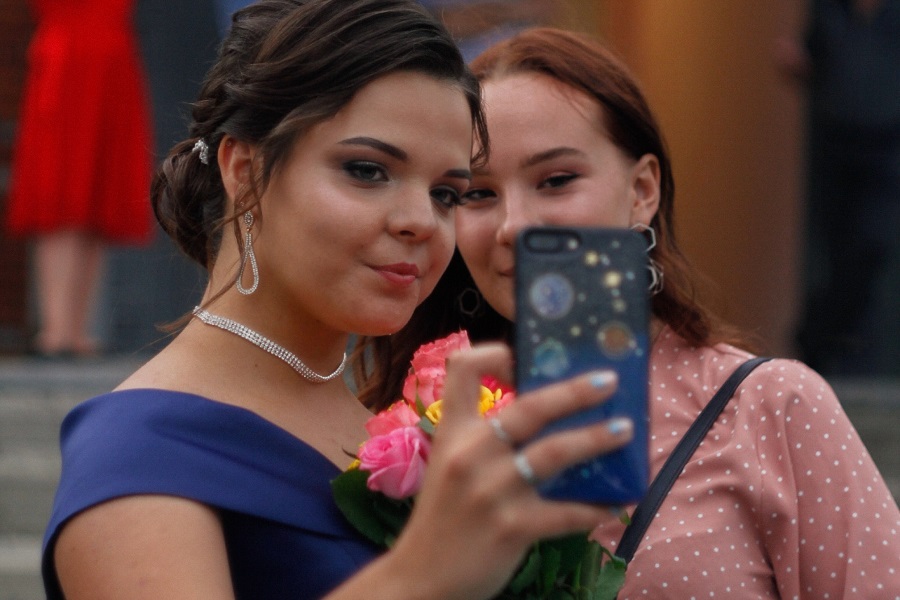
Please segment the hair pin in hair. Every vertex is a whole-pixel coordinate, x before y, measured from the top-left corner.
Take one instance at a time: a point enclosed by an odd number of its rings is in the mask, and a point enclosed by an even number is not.
[[[203,138],[199,138],[195,144],[192,149],[192,152],[199,152],[199,158],[201,162],[205,165],[209,165],[209,146]]]

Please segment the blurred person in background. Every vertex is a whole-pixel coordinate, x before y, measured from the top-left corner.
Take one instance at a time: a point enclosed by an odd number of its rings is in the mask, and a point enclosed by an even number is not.
[[[470,61],[495,42],[505,39],[530,26],[551,23],[558,18],[566,3],[561,0],[419,0],[422,4],[442,19],[458,43],[466,61]]]
[[[91,314],[101,276],[106,246],[112,243],[132,245],[147,243],[152,233],[149,194],[153,147],[147,92],[132,21],[134,0],[29,0],[38,26],[29,47],[27,74],[13,159],[7,222],[9,233],[33,239],[39,328],[31,349],[38,355],[51,357],[92,355],[98,351],[98,343],[91,334]]]
[[[784,72],[807,87],[809,105],[807,148],[807,230],[805,304],[796,336],[802,359],[825,375],[871,375],[898,361],[879,354],[880,341],[891,337],[888,319],[896,318],[897,309],[878,310],[878,293],[900,252],[896,231],[900,225],[900,0],[813,0],[808,3],[805,39],[787,36],[778,40],[776,59]]]

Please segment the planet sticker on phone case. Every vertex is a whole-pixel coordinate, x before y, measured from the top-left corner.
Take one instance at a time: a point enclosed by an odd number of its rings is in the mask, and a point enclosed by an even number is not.
[[[614,359],[620,359],[628,355],[636,349],[637,343],[634,335],[630,328],[624,323],[617,321],[613,321],[603,325],[597,332],[597,343],[602,352],[607,356]]]
[[[572,307],[574,299],[574,288],[568,279],[559,273],[547,273],[536,278],[532,283],[529,293],[529,300],[536,313],[547,319],[558,319],[569,313]]]
[[[549,338],[534,347],[532,366],[532,375],[540,375],[551,378],[558,378],[564,375],[570,369],[570,360],[565,345],[555,339]]]

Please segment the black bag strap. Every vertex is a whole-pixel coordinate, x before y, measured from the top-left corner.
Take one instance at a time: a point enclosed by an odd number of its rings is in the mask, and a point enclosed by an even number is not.
[[[748,360],[738,367],[720,388],[689,428],[651,484],[646,495],[636,508],[631,519],[620,540],[615,555],[630,562],[643,536],[675,481],[696,449],[716,420],[735,392],[738,386],[753,369],[771,359],[766,357],[759,357]]]

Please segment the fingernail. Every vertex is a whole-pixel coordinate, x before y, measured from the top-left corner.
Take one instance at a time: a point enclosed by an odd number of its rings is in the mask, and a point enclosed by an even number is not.
[[[609,509],[610,513],[618,520],[622,523],[627,526],[631,523],[631,519],[626,508],[622,506],[610,506]]]
[[[593,374],[590,379],[590,382],[592,386],[599,389],[608,387],[616,381],[616,376],[614,372],[608,371],[604,371]]]
[[[619,436],[626,434],[632,430],[633,426],[631,419],[623,417],[612,419],[607,426],[608,431],[614,435]]]
[[[610,505],[606,507],[609,515],[619,521],[627,525],[629,524],[630,520],[627,510],[624,506],[618,505]]]

